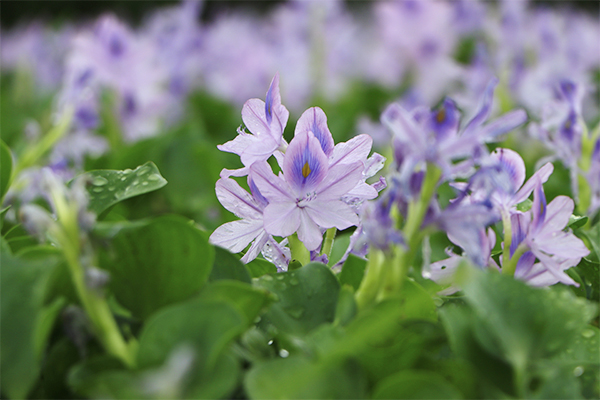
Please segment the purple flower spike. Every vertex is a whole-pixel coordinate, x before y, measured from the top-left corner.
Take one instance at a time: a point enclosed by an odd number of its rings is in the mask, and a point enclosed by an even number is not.
[[[255,163],[251,168],[251,177],[260,191],[269,202],[263,213],[265,231],[272,235],[285,237],[297,232],[299,238],[309,250],[316,250],[322,241],[322,229],[333,228],[344,229],[359,223],[357,214],[340,199],[358,184],[361,179],[364,166],[362,162],[356,162],[349,164],[339,164],[331,167],[318,139],[309,131],[304,131],[295,136],[285,153],[281,176],[276,176],[266,162]]]
[[[243,176],[247,174],[251,165],[257,162],[265,161],[278,150],[287,146],[283,136],[283,132],[289,117],[289,112],[281,103],[281,98],[279,88],[279,77],[277,73],[272,81],[266,96],[266,102],[256,98],[248,100],[244,105],[242,111],[242,118],[245,125],[249,130],[251,134],[239,129],[239,134],[235,139],[217,147],[222,151],[229,152],[239,155],[245,167],[236,171],[222,170],[221,177],[236,176]]]

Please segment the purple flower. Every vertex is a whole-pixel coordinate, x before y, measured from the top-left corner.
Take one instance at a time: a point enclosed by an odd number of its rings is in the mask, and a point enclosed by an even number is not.
[[[235,139],[217,147],[222,151],[229,152],[239,155],[245,167],[234,171],[225,169],[221,173],[222,177],[247,175],[251,165],[257,162],[265,161],[278,150],[285,150],[287,144],[283,138],[283,131],[287,123],[289,112],[281,103],[279,88],[279,77],[277,73],[272,81],[266,96],[266,102],[256,98],[248,100],[244,105],[242,111],[242,118],[246,126],[252,134],[246,132],[242,129],[238,130],[239,135]]]
[[[234,179],[222,178],[216,182],[216,190],[217,198],[226,209],[243,219],[226,223],[217,228],[210,236],[210,243],[225,248],[234,253],[242,252],[251,242],[253,243],[240,261],[247,263],[255,259],[268,243],[272,246],[278,247],[278,245],[263,227],[263,212],[268,202],[257,189],[252,180],[248,180],[252,194],[247,193]]]
[[[589,250],[585,246],[583,242],[572,233],[564,230],[574,209],[574,201],[566,196],[559,196],[547,205],[541,182],[538,181],[535,188],[533,204],[531,210],[525,213],[518,212],[512,215],[511,220],[513,234],[510,251],[511,257],[519,247],[529,250],[522,255],[516,269],[515,276],[525,279],[538,279],[534,281],[547,285],[559,282],[572,285],[577,284],[563,271],[578,264],[581,259],[589,254]],[[536,258],[540,263],[534,264]],[[543,279],[539,276],[543,275]]]
[[[345,229],[359,223],[357,214],[340,199],[357,185],[361,179],[364,166],[360,161],[345,163],[338,162],[331,165],[318,139],[312,131],[300,130],[290,143],[283,159],[282,172],[281,176],[276,176],[265,161],[252,164],[250,175],[260,191],[269,202],[263,212],[264,228],[269,234],[286,237],[296,232],[309,251],[317,249],[322,241],[322,229],[332,228]]]
[[[496,140],[500,135],[513,129],[525,122],[527,117],[523,110],[516,110],[508,113],[484,125],[484,122],[490,114],[494,88],[498,81],[494,80],[489,83],[476,115],[459,131],[459,120],[460,114],[454,102],[448,99],[444,101],[440,108],[434,111],[418,108],[409,113],[397,103],[391,105],[383,112],[382,121],[392,132],[397,143],[404,148],[402,164],[400,173],[403,177],[411,173],[417,165],[423,162],[429,162],[434,163],[441,167],[446,177],[451,177],[464,169],[465,165],[453,165],[453,161],[462,158],[480,156],[484,154],[485,150],[482,144]],[[467,165],[473,162],[467,160]]]

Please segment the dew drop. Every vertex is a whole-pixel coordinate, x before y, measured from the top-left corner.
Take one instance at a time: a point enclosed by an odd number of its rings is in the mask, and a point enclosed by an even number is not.
[[[138,183],[140,183],[138,179],[135,179],[132,183],[132,185],[136,186],[140,184]]]
[[[111,185],[106,188],[110,191],[114,191],[115,190],[115,186],[113,185]]]
[[[594,331],[590,329],[587,329],[582,332],[582,336],[586,338],[590,338],[594,336]]]
[[[292,276],[289,281],[289,283],[293,286],[295,286],[299,284],[299,280],[295,277],[297,276]]]
[[[147,186],[148,184],[148,182],[146,181],[144,181],[140,184],[143,186]]]
[[[104,185],[108,183],[108,181],[106,178],[99,176],[93,177],[92,184],[96,186],[100,186]]]
[[[100,193],[104,191],[105,190],[101,187],[96,187],[92,188],[92,191],[98,193]]]
[[[156,181],[160,180],[160,176],[156,174],[150,174],[147,178],[148,181]]]
[[[286,278],[282,275],[277,275],[276,278],[277,280],[281,280],[280,281],[285,279]]]
[[[282,348],[279,352],[279,356],[283,358],[287,358],[289,356],[289,352],[287,350],[283,349]]]
[[[291,307],[285,310],[291,316],[296,319],[297,319],[301,318],[304,313],[305,309],[302,307]]]
[[[262,278],[263,280],[268,281],[272,281],[273,279],[274,278],[270,275],[264,275]]]
[[[124,181],[128,178],[126,176],[122,176],[120,179],[122,181]]]
[[[137,170],[137,175],[142,175],[148,173],[150,171],[150,167],[146,166],[143,166]]]
[[[576,378],[577,377],[581,376],[585,371],[583,367],[582,366],[578,366],[574,369],[573,374]]]
[[[273,340],[269,340],[268,343],[268,345],[272,345],[274,341]]]

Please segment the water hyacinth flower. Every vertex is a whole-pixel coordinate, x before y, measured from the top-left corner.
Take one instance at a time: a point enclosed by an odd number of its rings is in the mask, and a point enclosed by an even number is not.
[[[590,253],[582,241],[571,232],[564,230],[574,209],[574,201],[566,196],[558,196],[548,204],[541,184],[538,180],[534,193],[532,209],[524,213],[518,212],[513,214],[511,218],[513,235],[510,250],[511,258],[520,249],[521,255],[516,267],[515,276],[533,282],[537,285],[547,286],[559,282],[569,285],[578,285],[563,271],[578,264],[582,258]],[[536,258],[539,262],[535,263]]]
[[[357,185],[361,180],[364,164],[358,161],[347,164],[339,163],[330,167],[328,159],[319,141],[311,131],[302,131],[296,135],[289,145],[283,160],[282,175],[277,177],[266,162],[256,163],[251,167],[251,176],[261,192],[270,201],[263,213],[265,231],[273,235],[286,237],[296,232],[308,250],[316,250],[322,242],[322,229],[332,228],[345,229],[358,223],[358,216],[341,198]]]
[[[424,162],[430,162],[436,164],[441,168],[446,179],[469,170],[475,159],[487,154],[483,144],[496,140],[501,135],[517,127],[526,121],[528,115],[522,110],[514,110],[484,125],[484,123],[490,114],[494,89],[498,82],[497,78],[489,83],[477,113],[463,128],[459,130],[460,122],[460,112],[453,101],[446,98],[438,110],[430,110],[419,107],[410,113],[397,103],[390,105],[382,115],[382,122],[391,130],[397,143],[405,148],[400,173],[404,177],[412,173],[416,166]],[[453,161],[464,157],[468,157],[467,162],[454,166]]]
[[[229,152],[239,155],[245,167],[237,170],[230,170],[224,169],[221,173],[221,177],[248,175],[249,167],[254,163],[267,160],[277,151],[285,150],[287,143],[283,137],[283,132],[289,117],[289,111],[281,103],[281,98],[279,88],[279,76],[275,75],[267,92],[266,101],[254,98],[247,101],[244,105],[242,111],[242,120],[251,133],[247,133],[242,129],[237,130],[239,134],[235,139],[217,147],[222,151]]]

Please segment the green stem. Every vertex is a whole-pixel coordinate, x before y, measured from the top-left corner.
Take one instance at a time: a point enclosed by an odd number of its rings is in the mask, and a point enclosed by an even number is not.
[[[291,252],[291,259],[298,261],[303,265],[307,265],[310,261],[310,252],[302,242],[298,238],[296,233],[288,237],[288,240]]]
[[[361,310],[365,309],[375,301],[378,295],[382,281],[385,275],[384,265],[385,255],[382,251],[374,248],[371,248],[369,252],[369,257],[364,277],[356,293],[355,297],[358,309]]]
[[[530,249],[526,245],[520,244],[515,251],[513,255],[510,259],[503,257],[502,273],[507,275],[514,276],[514,275],[518,261],[523,254]]]
[[[333,227],[334,228],[327,229],[321,251],[321,255],[325,255],[329,258],[331,255],[332,248],[337,231],[337,228]]]
[[[41,157],[47,152],[66,134],[71,124],[73,116],[73,109],[68,107],[64,112],[57,124],[45,135],[41,139],[36,145],[29,147],[18,161],[12,174],[10,184],[14,178],[23,170],[36,164]]]
[[[504,232],[504,240],[502,257],[503,259],[503,263],[506,264],[510,261],[510,249],[512,242],[512,227],[509,213],[503,210],[502,209],[501,215],[502,213],[502,220]],[[504,265],[502,271],[504,273],[509,273],[505,272]]]

